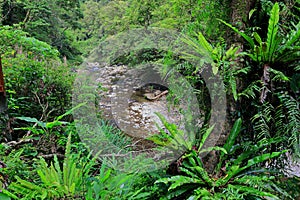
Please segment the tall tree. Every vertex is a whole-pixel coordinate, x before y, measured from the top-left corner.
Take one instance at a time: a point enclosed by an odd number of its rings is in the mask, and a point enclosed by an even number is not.
[[[6,95],[5,90],[4,77],[2,67],[2,60],[0,55],[0,114],[4,112],[6,109]]]
[[[136,0],[129,0],[129,7],[127,10],[127,18],[128,16],[130,22],[132,25],[136,25],[144,27],[146,30],[153,22],[153,11],[156,10],[159,4],[159,1],[157,0],[146,0],[142,1]]]
[[[70,35],[68,35],[68,30],[73,29],[79,28],[79,23],[77,22],[80,17],[82,17],[81,12],[79,8],[79,0],[71,0],[67,1],[61,0],[25,0],[21,1],[15,0],[5,1],[3,8],[3,25],[17,25],[32,36],[51,45],[55,47],[60,51],[62,56],[66,56],[71,58],[75,55],[79,54],[79,51],[72,46]]]

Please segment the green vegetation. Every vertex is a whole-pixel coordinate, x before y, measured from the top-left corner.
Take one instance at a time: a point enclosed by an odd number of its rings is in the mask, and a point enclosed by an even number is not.
[[[0,63],[3,69],[5,85],[7,109],[0,114],[0,200],[21,199],[84,199],[88,200],[101,199],[175,199],[298,199],[300,195],[300,177],[287,171],[288,164],[300,159],[300,115],[299,108],[300,84],[300,2],[296,0],[275,1],[269,0],[248,1],[176,0],[68,0],[0,0]],[[72,105],[72,93],[79,67],[88,55],[103,55],[102,61],[112,65],[127,65],[132,68],[140,64],[156,63],[165,74],[173,70],[181,74],[191,85],[199,101],[199,108],[203,113],[200,129],[181,130],[178,126],[167,121],[162,114],[156,113],[162,124],[158,132],[144,140],[130,137],[108,120],[101,117],[101,110],[95,114],[100,120],[94,127],[77,123],[74,112],[84,110],[86,104]],[[157,150],[180,151],[177,159],[165,167],[149,171],[139,171],[138,165],[150,167],[154,164],[145,156],[124,156],[131,152],[143,151],[149,148]],[[224,124],[214,121],[213,102],[219,95],[217,84],[213,84],[214,92],[208,91],[206,81],[217,78],[223,81],[226,99],[221,101],[226,109],[226,119]],[[181,101],[171,92],[167,99],[176,105]],[[206,144],[215,135],[220,135],[214,146]],[[82,112],[82,122],[89,121],[91,113]],[[110,155],[111,143],[120,154]],[[95,93],[106,92],[106,88],[100,84]],[[186,122],[200,121],[192,116],[186,116]],[[80,138],[82,133],[89,134],[89,142]],[[116,167],[122,158],[123,171]],[[140,34],[141,30],[149,34],[149,39]],[[95,91],[92,87],[87,86],[84,90]],[[179,33],[172,39],[171,31]],[[0,111],[6,104],[0,101]],[[98,141],[107,144],[100,147]],[[170,46],[169,41],[173,41],[174,48]],[[210,74],[206,80],[203,73]],[[0,98],[5,97],[0,89]],[[164,30],[157,34],[155,30]],[[98,47],[99,52],[92,51]],[[94,94],[86,98],[94,98]]]

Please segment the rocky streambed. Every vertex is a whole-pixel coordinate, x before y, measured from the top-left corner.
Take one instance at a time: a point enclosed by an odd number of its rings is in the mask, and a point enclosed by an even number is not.
[[[98,93],[99,97],[97,102],[102,119],[103,118],[110,121],[116,125],[128,135],[137,138],[146,138],[155,133],[159,133],[159,128],[164,127],[161,121],[156,113],[159,113],[166,118],[168,122],[176,124],[180,129],[184,129],[184,116],[181,111],[185,109],[183,105],[177,104],[176,106],[171,104],[168,100],[169,89],[168,84],[163,81],[158,72],[151,68],[144,69],[140,70],[132,69],[124,65],[116,65],[112,66],[106,65],[100,65],[97,63],[88,63],[85,70],[93,74],[95,80],[94,85],[98,85]]]

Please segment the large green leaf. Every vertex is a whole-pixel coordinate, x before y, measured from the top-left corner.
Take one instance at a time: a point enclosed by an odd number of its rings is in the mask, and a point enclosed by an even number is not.
[[[260,155],[248,160],[247,165],[241,168],[240,171],[242,171],[254,165],[261,163],[265,161],[273,158],[276,157],[280,156],[281,154],[287,152],[287,150],[284,150],[286,151],[276,152],[268,153]]]
[[[45,128],[46,126],[46,124],[45,123],[40,121],[35,118],[27,117],[15,117],[18,119],[28,122],[33,123],[37,123],[40,127]]]
[[[240,167],[237,165],[233,165],[235,166],[231,166],[226,176],[223,177],[225,178],[219,178],[215,183],[216,186],[219,187],[224,185],[227,184],[230,179],[240,172]]]
[[[172,190],[185,184],[198,183],[204,183],[198,179],[193,178],[185,176],[179,175],[176,176],[173,176],[169,178],[162,178],[156,181],[155,180],[155,184],[160,183],[168,184],[171,183],[171,185],[168,190]]]
[[[212,199],[212,195],[207,189],[203,188],[199,188],[194,192],[195,194],[191,196],[186,200],[194,200],[206,198]]]
[[[198,148],[200,149],[198,150],[201,150],[205,142],[213,130],[214,129],[214,125],[210,127],[209,127],[204,134],[203,134]]]
[[[198,39],[200,44],[205,50],[209,52],[210,55],[212,55],[213,51],[213,49],[211,45],[206,39],[200,31],[198,34]]]
[[[171,185],[168,189],[168,190],[172,190],[185,184],[194,184],[192,183],[196,184],[203,183],[201,180],[189,177],[183,176],[174,176],[171,178],[173,183]]]
[[[255,32],[254,31],[253,36],[259,45],[260,46],[262,46],[262,42],[263,43],[261,38],[257,32]]]
[[[216,151],[220,151],[225,154],[227,154],[227,153],[226,149],[222,148],[223,147],[214,146],[213,147],[209,147],[205,149],[201,149],[199,152],[199,154],[201,154],[207,152]]]
[[[4,192],[3,190],[1,194],[0,192],[0,199],[3,200],[11,200],[11,196],[10,198],[7,194],[4,193],[6,192],[4,189]],[[17,195],[16,197],[15,195],[15,199],[18,199]],[[1,190],[2,190],[2,189],[1,188]]]
[[[268,62],[272,62],[274,54],[274,53],[277,49],[279,44],[279,42],[277,38],[278,27],[279,17],[279,6],[277,2],[276,2],[273,7],[271,11],[268,27],[267,40],[267,49],[268,55],[267,60]]]
[[[46,128],[51,129],[55,127],[56,127],[69,124],[68,122],[60,121],[52,121],[54,122],[50,122],[46,123]]]
[[[54,166],[56,170],[59,180],[60,183],[63,183],[63,177],[61,169],[60,164],[56,155],[54,157]]]
[[[218,19],[219,21],[223,23],[229,27],[244,38],[249,44],[252,49],[254,49],[254,40],[250,37],[248,36],[244,33],[240,31],[235,27],[228,23],[220,19]]]
[[[224,147],[225,151],[226,150],[229,154],[231,149],[234,144],[237,137],[240,132],[242,123],[242,119],[241,118],[237,119],[233,126],[227,139],[226,142],[223,147]]]
[[[228,187],[229,187],[236,190],[241,191],[242,191],[247,194],[250,194],[254,196],[263,197],[270,197],[275,200],[276,199],[280,199],[277,196],[269,192],[258,190],[260,189],[255,189],[254,187],[250,187],[241,185],[233,185],[229,184]]]
[[[86,103],[86,102],[82,103],[81,103],[69,110],[65,113],[64,114],[57,117],[55,121],[57,121],[68,115],[72,114],[74,110],[75,110],[87,104]]]

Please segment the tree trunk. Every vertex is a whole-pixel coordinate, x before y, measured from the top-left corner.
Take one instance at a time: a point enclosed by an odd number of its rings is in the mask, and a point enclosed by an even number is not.
[[[229,8],[231,8],[231,12],[230,16],[231,20],[231,24],[236,27],[240,30],[245,30],[246,26],[247,17],[251,7],[255,4],[256,0],[234,0],[230,2]],[[226,120],[221,130],[221,136],[217,142],[216,146],[223,146],[227,139],[231,129],[237,117],[236,113],[237,113],[239,102],[235,101],[232,94],[227,94],[226,101],[227,107]],[[219,156],[217,151],[211,151],[205,158],[205,166],[208,171],[212,173],[217,165]],[[226,40],[229,45],[233,44],[240,47],[239,52],[243,51],[243,39],[237,34],[229,35]],[[241,80],[237,80],[237,88],[241,88],[242,84],[243,84]],[[243,67],[243,63],[237,60],[236,63],[241,68]]]
[[[2,22],[4,18],[3,11],[4,0],[0,0],[0,25],[2,25]]]
[[[244,30],[246,28],[246,24],[248,20],[248,16],[250,11],[255,4],[256,2],[256,0],[232,0],[231,3],[230,7],[231,9],[231,24],[236,27],[240,30]],[[232,39],[231,43],[234,42],[234,43],[238,42],[240,43],[242,42],[241,37],[237,34],[235,34]]]
[[[2,67],[2,60],[0,55],[0,101],[1,99],[0,104],[0,113],[5,110],[6,110],[6,96],[4,83],[4,79]]]
[[[252,9],[256,2],[256,0],[233,0],[230,5],[231,11],[231,24],[236,27],[240,30],[245,30],[247,25],[248,17],[250,10]],[[233,124],[236,119],[236,116],[232,116],[232,113],[235,113],[237,109],[237,104],[239,103],[234,100],[233,95],[228,95],[227,98],[227,105],[229,117],[228,116],[229,124],[230,122],[229,127],[232,127]],[[231,37],[227,38],[227,43],[240,47],[237,53],[244,51],[244,41],[242,37],[238,34],[236,33]],[[236,80],[237,82],[237,89],[242,88],[243,82],[242,84],[242,80]],[[240,60],[236,60],[235,63],[240,67],[238,68],[243,68],[243,64]]]
[[[67,58],[64,54],[63,59],[64,66],[67,66],[68,65],[67,60]]]

